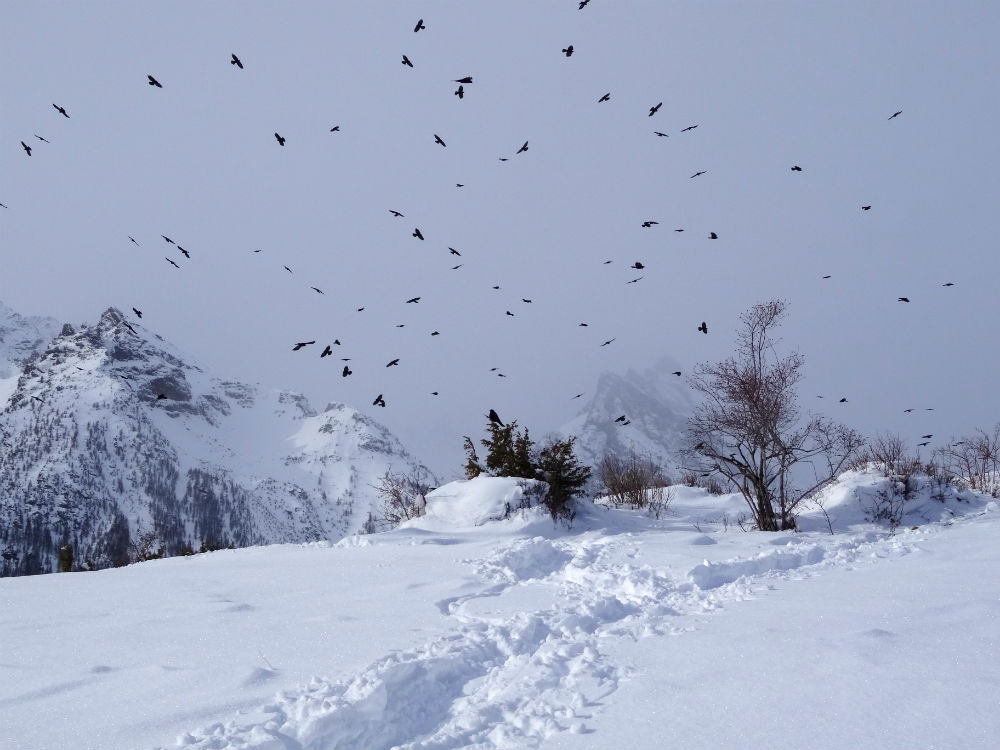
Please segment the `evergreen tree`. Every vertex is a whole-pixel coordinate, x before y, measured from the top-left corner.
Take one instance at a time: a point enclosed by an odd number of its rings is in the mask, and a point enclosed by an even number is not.
[[[472,479],[480,475],[483,471],[482,467],[475,449],[474,443],[470,437],[464,435],[464,442],[463,447],[467,455],[467,460],[465,466],[465,475],[467,479]]]
[[[572,505],[573,496],[581,494],[591,475],[591,468],[581,464],[574,454],[573,447],[576,437],[571,437],[564,440],[553,440],[540,451],[537,467],[539,477],[548,484],[546,503],[553,520],[563,520],[570,523],[576,515]]]

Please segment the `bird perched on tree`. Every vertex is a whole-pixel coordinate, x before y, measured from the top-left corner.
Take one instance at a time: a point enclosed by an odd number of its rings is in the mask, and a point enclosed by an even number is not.
[[[148,85],[153,86],[158,88],[162,88],[162,84],[156,79],[152,76],[147,74],[148,81]]]
[[[659,110],[662,105],[662,101],[656,105],[652,107],[650,107],[649,114],[648,116],[652,117]]]
[[[297,351],[309,345],[316,344],[315,340],[310,340],[312,341],[300,342],[296,343],[293,348],[293,351]]]
[[[53,103],[53,107],[61,114],[66,118],[70,118],[65,108]]]
[[[571,57],[574,51],[574,47],[571,43],[567,48],[562,49],[562,51],[565,55],[567,58]]]
[[[241,71],[244,67],[242,63],[234,52],[231,56],[231,64],[237,66]]]
[[[406,55],[402,55],[402,59],[401,63],[409,67],[414,67],[412,63]]]
[[[699,327],[698,326],[697,330],[705,334],[709,333],[708,332],[707,323],[703,321]]]
[[[490,422],[498,425],[502,427],[505,426],[501,420],[497,413],[494,409],[490,409],[488,414],[488,418]]]
[[[415,34],[421,30],[426,28],[422,18],[418,20],[413,30]]]
[[[275,131],[274,136],[279,144],[283,147],[285,144],[286,139],[276,132]]]

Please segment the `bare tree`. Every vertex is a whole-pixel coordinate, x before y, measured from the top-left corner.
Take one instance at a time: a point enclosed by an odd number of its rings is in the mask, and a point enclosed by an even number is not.
[[[602,458],[599,468],[600,480],[604,486],[610,503],[617,507],[628,505],[635,509],[648,508],[657,516],[666,508],[665,487],[671,483],[656,461],[650,456],[641,457],[632,450],[626,459],[609,452]]]
[[[426,495],[432,489],[426,482],[422,473],[413,472],[409,475],[388,470],[373,486],[382,500],[382,519],[371,519],[370,523],[366,521],[366,528],[374,530],[379,520],[383,521],[389,528],[393,528],[406,520],[423,516],[426,509]]]
[[[847,467],[865,441],[857,431],[817,415],[800,416],[795,388],[801,378],[804,358],[796,351],[779,358],[772,333],[785,315],[786,303],[778,299],[753,306],[741,316],[742,327],[737,332],[737,354],[719,363],[703,363],[696,366],[690,384],[705,398],[688,421],[688,435],[694,446],[690,451],[698,472],[710,471],[721,475],[744,496],[758,530],[794,529],[794,513],[801,502],[830,482]]]
[[[967,484],[970,489],[991,494],[995,497],[1000,496],[1000,424],[996,424],[991,434],[978,428],[974,433],[935,451],[935,457],[939,460],[946,475]]]

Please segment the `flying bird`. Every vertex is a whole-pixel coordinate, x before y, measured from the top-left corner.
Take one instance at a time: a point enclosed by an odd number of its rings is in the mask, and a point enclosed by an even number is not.
[[[179,268],[179,265],[174,261],[168,257],[165,257],[165,260],[176,268]]]
[[[578,327],[588,327],[589,325],[588,323],[582,322],[578,324]]]
[[[605,102],[610,100],[610,91],[599,98],[598,102],[601,103],[601,102]]]
[[[532,303],[532,300],[527,298],[522,298],[522,302],[530,304]]]
[[[653,131],[656,136],[661,137],[669,137],[669,135],[665,133],[658,131]]]
[[[921,439],[931,439],[933,436],[933,434],[927,434],[921,436]]]
[[[422,18],[420,19],[419,19],[414,28],[414,33],[418,32],[423,29],[427,29],[424,23]]]
[[[626,420],[626,415],[622,415],[620,416],[614,420],[614,422],[619,423],[624,423]]]
[[[662,101],[656,105],[652,107],[650,107],[648,116],[651,117],[659,110],[662,105]]]
[[[440,332],[436,330],[430,333],[431,336],[436,336],[440,335]]]
[[[128,236],[131,242],[139,246],[139,244],[132,236]]]
[[[461,83],[458,88],[454,93],[460,100],[464,98],[464,87]]]
[[[391,209],[389,210],[392,215],[396,217],[404,217],[404,216],[401,212],[394,210]]]
[[[860,208],[865,211],[866,211],[870,210],[872,206],[870,205],[865,205]]]
[[[697,330],[705,334],[709,333],[708,332],[707,323],[703,321],[699,327],[698,326]]]
[[[582,10],[586,5],[588,5],[591,0],[579,0],[578,10]]]
[[[839,403],[845,403],[848,401],[846,397],[839,399]]]
[[[141,311],[134,307],[132,307],[134,313],[135,313],[137,317],[141,319],[143,315],[142,311]]]
[[[31,157],[32,147],[28,146],[23,140],[20,142],[27,155],[27,156]]]
[[[923,447],[929,445],[929,441],[924,442],[918,443],[918,447]]]
[[[162,84],[156,80],[153,76],[147,74],[148,81],[148,85],[153,86],[158,88],[162,88]]]
[[[522,146],[517,150],[516,154],[519,154],[528,150],[528,141],[526,140]]]
[[[948,282],[941,285],[944,287],[949,287],[954,286],[954,283],[950,282]]]
[[[351,371],[348,365],[345,365],[342,371],[342,377],[346,377],[352,374],[352,369]]]
[[[187,251],[181,246],[177,245],[178,249],[185,257],[185,258],[190,259],[190,253]]]
[[[412,62],[410,61],[408,57],[404,54],[403,56],[402,54],[402,59],[401,63],[412,68],[413,66]]]
[[[320,356],[322,358],[332,355],[332,348],[330,345],[326,345],[322,352]]]
[[[316,344],[315,340],[310,340],[312,341],[300,342],[295,344],[292,351],[297,351],[309,345]]]
[[[636,283],[644,278],[645,277],[641,276],[626,282],[628,284],[632,284]]]
[[[910,413],[914,411],[914,409],[913,408],[909,408],[904,410],[904,413]]]
[[[697,123],[696,125],[689,126],[682,129],[681,130],[680,132],[687,132],[694,129],[698,127]]]
[[[34,134],[34,138],[35,137],[41,141],[47,143],[52,143],[49,141],[45,138],[37,134]]]
[[[415,228],[412,234],[412,236],[420,240],[424,240],[424,238],[419,228]]]
[[[285,144],[286,139],[280,135],[276,132],[275,131],[274,136],[279,144],[283,147]]]
[[[607,346],[611,343],[616,340],[616,337],[605,341],[601,344],[601,347]]]
[[[718,239],[718,237],[717,233],[713,231],[714,232],[710,232],[709,239]]]
[[[457,256],[461,256],[461,253],[455,249],[451,247],[449,247],[450,254],[456,255]]]
[[[415,303],[419,303],[420,298],[419,296],[417,297],[411,298],[406,301],[407,304]]]
[[[309,287],[316,292],[321,295],[325,294],[320,288],[313,286]]]
[[[574,51],[574,47],[571,43],[567,48],[562,49],[562,51],[565,55],[567,58],[571,57]]]
[[[242,63],[234,52],[231,57],[231,64],[237,66],[241,71],[244,67]]]
[[[340,132],[340,127],[339,125],[335,125],[335,126],[331,128],[329,132]]]
[[[490,409],[488,414],[488,418],[492,424],[494,423],[502,427],[505,426],[501,420],[497,413],[494,409]]]
[[[457,270],[462,267],[463,264],[459,264],[450,268],[452,269],[450,270]]]
[[[453,83],[454,82],[462,84],[472,84],[473,80],[472,76],[468,76],[458,79],[454,79]]]
[[[396,358],[387,363],[386,367],[397,366],[398,366],[399,362],[399,358]]]
[[[57,105],[53,103],[53,107],[61,114],[65,117],[68,118],[70,117],[64,107]]]
[[[283,267],[287,272],[292,273],[293,273],[291,268],[286,265],[283,265]]]
[[[165,241],[169,244],[176,244],[172,239],[164,235],[161,235]]]
[[[440,136],[436,134],[434,134],[434,138],[436,143],[440,144],[442,147],[446,147],[446,143],[442,140]]]
[[[791,171],[795,171],[799,172],[803,171],[801,167],[797,165],[793,165],[791,168]]]
[[[573,400],[581,397],[585,394],[581,393],[579,393],[572,397],[571,396],[571,400]]]
[[[681,376],[682,372],[680,371],[673,371],[672,374],[676,376]]]
[[[898,297],[897,301],[909,303],[910,301],[908,297]]]
[[[897,111],[889,117],[888,120],[894,119],[902,113],[902,111]]]
[[[373,405],[377,405],[383,407],[387,406],[383,398],[383,394],[380,393],[373,402]]]
[[[514,313],[510,312],[512,311],[507,310],[505,314],[506,314],[506,316],[514,317]]]
[[[825,279],[829,279],[833,276],[829,275],[825,275],[821,278]]]
[[[693,178],[704,174],[708,172],[706,171],[699,171],[689,177]]]
[[[637,261],[630,267],[637,270],[641,270],[645,268],[644,264],[639,261]]]
[[[644,228],[649,228],[655,225],[657,225],[660,223],[658,221],[650,220],[646,220],[648,221],[643,221],[641,226]]]

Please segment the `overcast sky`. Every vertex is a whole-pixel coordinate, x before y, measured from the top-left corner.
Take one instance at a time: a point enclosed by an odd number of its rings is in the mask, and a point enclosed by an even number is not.
[[[541,434],[571,419],[603,370],[647,367],[665,354],[689,367],[730,353],[740,311],[774,296],[790,302],[782,341],[807,357],[801,402],[871,434],[879,430],[945,438],[1000,420],[1000,304],[998,104],[1000,5],[994,2],[690,2],[595,0],[579,11],[577,0],[470,2],[0,2],[0,203],[0,299],[19,312],[93,322],[107,306],[142,309],[144,323],[219,375],[304,392],[317,408],[341,400],[376,416],[436,470],[460,471],[462,433],[480,436],[490,407]],[[454,93],[462,76],[474,76],[462,101]],[[342,378],[340,357],[349,357],[353,376]],[[317,345],[292,353],[293,343],[316,339]],[[186,260],[161,234],[190,251]],[[334,358],[318,356],[336,338]],[[370,406],[381,392],[387,408]]]

